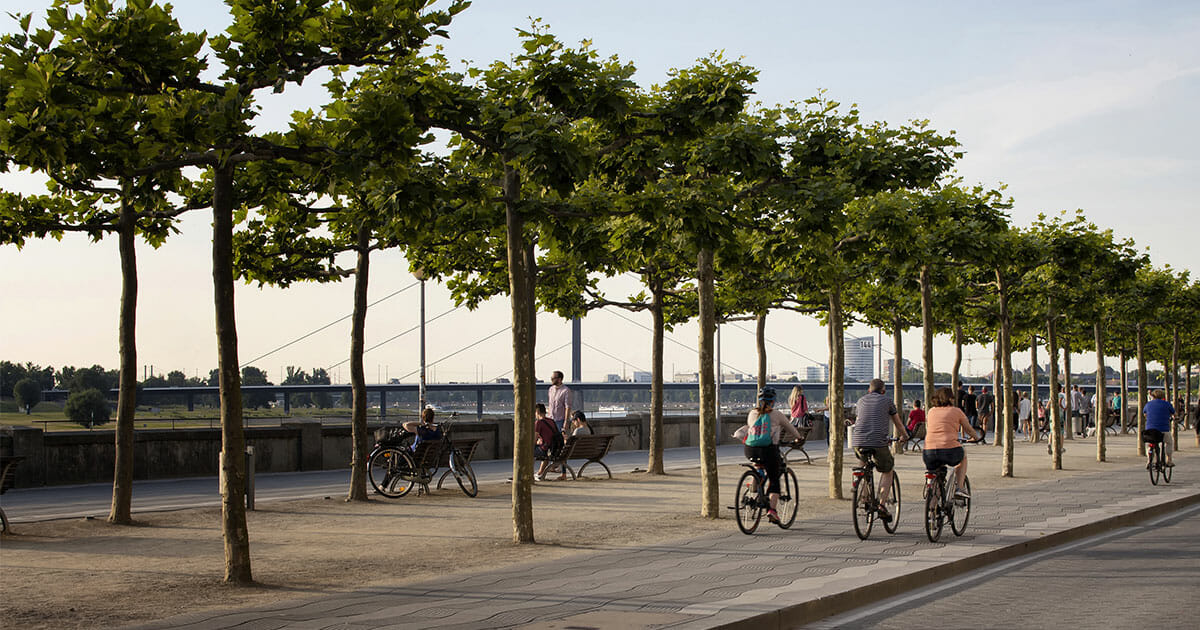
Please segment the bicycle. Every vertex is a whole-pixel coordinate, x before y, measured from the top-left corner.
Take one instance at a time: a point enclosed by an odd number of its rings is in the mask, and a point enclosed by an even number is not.
[[[470,498],[478,495],[477,479],[469,461],[469,454],[454,446],[451,438],[453,421],[447,421],[441,425],[443,435],[441,439],[422,442],[410,451],[406,445],[412,445],[411,434],[403,430],[400,437],[394,439],[394,445],[378,447],[369,460],[368,475],[377,492],[392,499],[402,497],[410,492],[413,486],[419,484],[422,488],[421,492],[426,492],[441,466],[445,465],[447,469],[438,479],[437,486],[440,490],[446,477],[453,474],[461,490]],[[458,417],[456,413],[451,413],[451,419]]]
[[[890,512],[891,520],[884,523],[885,531],[893,535],[897,530],[901,507],[901,497],[898,473],[893,469],[891,492],[886,505],[881,505],[875,490],[874,473],[875,469],[874,450],[864,452],[865,466],[853,467],[852,504],[853,521],[856,534],[862,540],[867,540],[882,506]],[[889,438],[887,443],[892,444],[897,439]]]
[[[368,458],[368,479],[377,493],[390,498],[402,497],[411,490],[412,481],[401,474],[401,471],[410,471],[415,467],[411,455],[411,447],[416,436],[401,426],[382,427],[376,431],[376,442]]]
[[[1172,467],[1167,465],[1165,459],[1165,450],[1162,446],[1162,441],[1149,441],[1147,443],[1149,450],[1149,458],[1150,462],[1148,466],[1150,478],[1152,485],[1158,485],[1158,481],[1160,474],[1165,483],[1170,483],[1172,471]],[[1161,439],[1171,439],[1170,435],[1164,435]]]
[[[759,460],[741,464],[749,469],[740,477],[735,493],[735,505],[729,508],[734,510],[738,527],[745,534],[750,535],[756,530],[764,513],[769,509],[769,497],[767,492],[768,478],[767,472]],[[798,479],[794,471],[789,468],[788,455],[799,447],[794,441],[785,452],[781,452],[780,495],[777,505],[778,526],[783,529],[788,529],[794,523],[798,510]]]
[[[936,472],[925,472],[926,481],[924,493],[925,503],[925,529],[930,542],[937,542],[943,530],[945,521],[949,520],[953,533],[957,536],[962,536],[969,520],[971,497],[955,497],[954,484],[949,482],[948,472],[957,466],[942,465]],[[963,488],[970,496],[970,487],[969,478],[964,476]],[[966,443],[977,443],[979,440],[971,440]]]

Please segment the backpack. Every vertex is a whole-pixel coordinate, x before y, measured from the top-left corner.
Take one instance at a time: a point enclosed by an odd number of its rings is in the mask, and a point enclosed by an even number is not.
[[[553,430],[552,432],[553,436],[551,443],[547,451],[552,458],[557,458],[561,451],[564,445],[564,439],[561,433],[553,423],[545,419],[541,419],[537,422],[547,422]]]
[[[772,438],[772,427],[771,418],[769,413],[761,413],[750,427],[745,440],[745,445],[754,447],[765,446],[769,446],[773,443]]]

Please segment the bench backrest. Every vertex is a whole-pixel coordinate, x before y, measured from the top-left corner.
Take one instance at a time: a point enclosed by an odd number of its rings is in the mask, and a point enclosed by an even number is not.
[[[13,487],[13,474],[17,464],[24,459],[24,456],[4,456],[0,458],[0,494]]]
[[[589,434],[587,435],[570,436],[563,449],[564,459],[599,459],[605,456],[609,450],[616,436],[611,434]]]

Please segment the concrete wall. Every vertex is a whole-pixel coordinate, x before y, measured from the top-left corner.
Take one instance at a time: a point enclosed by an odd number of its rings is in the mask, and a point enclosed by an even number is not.
[[[114,446],[112,432],[76,431],[45,433],[38,428],[12,427],[0,431],[0,454],[26,457],[14,472],[14,487],[110,482],[113,478]],[[313,421],[293,421],[277,427],[246,427],[246,443],[254,448],[256,473],[349,468],[352,455],[351,428],[347,425],[323,425]],[[136,430],[135,434],[134,478],[139,480],[217,475],[220,446],[220,428]],[[458,421],[452,427],[454,439],[480,439],[474,459],[511,459],[513,447],[513,420],[505,418],[482,421]],[[616,434],[612,450],[645,450],[649,448],[649,414],[634,414],[623,418],[597,419],[591,422],[597,433]],[[664,418],[664,448],[697,447],[700,442],[697,416],[668,416]],[[745,421],[742,415],[722,417],[719,443],[730,443],[732,432]],[[373,432],[379,425],[371,423],[369,440],[373,445]]]

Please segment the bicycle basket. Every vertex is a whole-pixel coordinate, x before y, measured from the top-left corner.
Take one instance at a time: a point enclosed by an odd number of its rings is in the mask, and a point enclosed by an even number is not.
[[[375,431],[375,438],[377,443],[383,446],[395,446],[401,444],[406,433],[402,426],[385,426]]]

